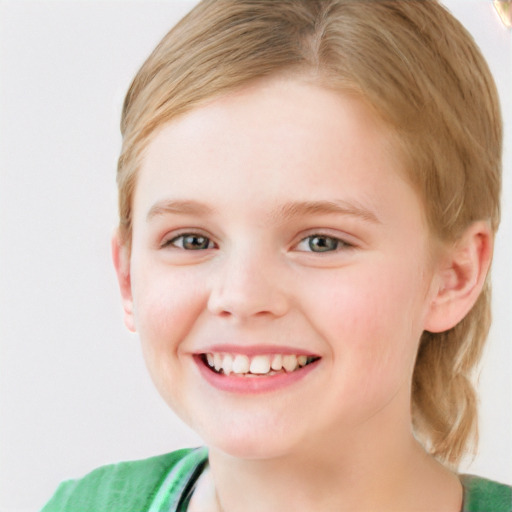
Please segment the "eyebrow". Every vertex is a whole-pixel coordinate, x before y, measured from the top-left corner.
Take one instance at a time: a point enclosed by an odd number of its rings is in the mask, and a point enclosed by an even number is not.
[[[153,205],[147,213],[146,220],[149,221],[154,217],[166,214],[178,214],[201,215],[206,215],[215,212],[212,208],[205,204],[192,200],[175,200],[170,199],[159,201]]]
[[[373,211],[358,203],[343,200],[323,201],[314,201],[294,202],[288,203],[279,208],[276,212],[271,214],[272,219],[276,217],[282,220],[290,220],[295,217],[306,215],[312,215],[333,214],[353,216],[374,223],[382,223]]]
[[[308,215],[324,215],[329,214],[346,215],[360,218],[373,223],[381,223],[374,212],[360,204],[344,200],[334,200],[330,201],[322,200],[320,201],[303,201],[286,203],[268,214],[269,220],[285,222],[297,217]],[[216,210],[203,203],[192,200],[177,200],[168,199],[159,201],[152,206],[148,212],[146,219],[148,221],[157,216],[168,214],[197,215],[206,215],[214,213]]]

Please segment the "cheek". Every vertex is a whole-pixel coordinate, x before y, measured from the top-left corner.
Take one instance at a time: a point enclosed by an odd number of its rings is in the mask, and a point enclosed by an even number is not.
[[[350,367],[365,373],[372,372],[376,375],[383,375],[387,372],[399,371],[403,369],[410,371],[415,359],[417,344],[422,331],[422,300],[423,284],[419,282],[417,270],[407,272],[397,264],[392,263],[388,265],[381,264],[373,268],[365,267],[364,273],[355,268],[349,271],[345,269],[335,278],[320,285],[319,289],[329,290],[320,299],[309,303],[311,321],[315,323],[316,327],[329,342],[333,357],[350,362]]]
[[[193,274],[182,269],[172,270],[166,268],[160,269],[154,265],[148,267],[137,275],[132,277],[132,287],[134,295],[134,312],[136,327],[140,337],[146,356],[158,358],[162,362],[166,361],[166,355],[177,353],[182,342],[205,307],[206,301],[206,293],[199,279],[195,279]]]
[[[183,406],[187,385],[187,375],[184,371],[186,360],[182,350],[184,340],[190,333],[199,316],[203,310],[206,299],[201,287],[194,279],[190,272],[171,272],[167,269],[157,269],[154,264],[132,278],[132,288],[134,292],[134,312],[137,331],[141,342],[142,351],[147,368],[152,380],[163,399],[184,421],[188,422],[187,410]]]

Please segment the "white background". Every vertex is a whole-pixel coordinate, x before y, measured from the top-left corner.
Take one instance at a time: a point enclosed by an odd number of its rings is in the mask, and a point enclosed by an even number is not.
[[[93,468],[109,462],[142,458],[201,442],[175,418],[155,392],[144,367],[136,336],[130,335],[123,326],[116,282],[110,260],[109,239],[116,222],[115,168],[120,144],[118,125],[123,97],[133,75],[157,42],[195,2],[191,1],[0,1],[0,511],[7,512],[38,510],[62,479],[83,475]],[[482,420],[480,453],[468,471],[512,483],[512,356],[510,346],[512,335],[512,133],[512,34],[502,26],[489,0],[445,0],[447,4],[473,34],[488,59],[500,89],[506,125],[505,184],[503,219],[494,265],[495,321],[481,378]]]

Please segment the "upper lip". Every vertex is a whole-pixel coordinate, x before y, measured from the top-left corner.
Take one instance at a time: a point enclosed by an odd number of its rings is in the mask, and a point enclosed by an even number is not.
[[[219,353],[241,354],[249,356],[278,354],[303,355],[310,357],[319,357],[318,354],[303,348],[290,346],[270,345],[249,345],[227,344],[213,344],[197,349],[193,351],[194,354]]]

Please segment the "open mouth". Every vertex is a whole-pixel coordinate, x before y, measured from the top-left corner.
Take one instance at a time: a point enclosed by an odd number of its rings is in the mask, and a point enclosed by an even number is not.
[[[200,355],[200,359],[209,369],[218,374],[239,376],[242,377],[262,377],[295,372],[311,364],[321,358],[314,356],[287,354],[262,354],[251,356],[243,354],[217,353],[205,353]]]

